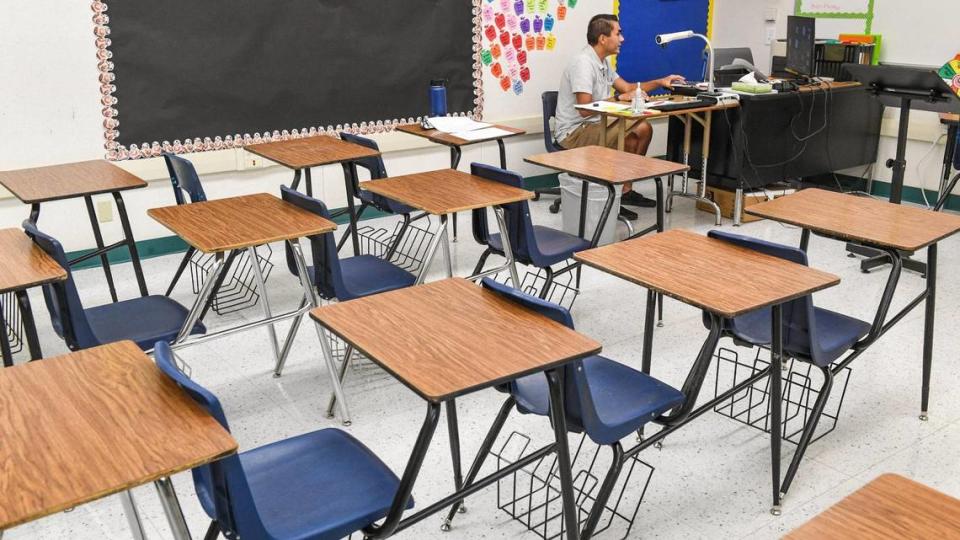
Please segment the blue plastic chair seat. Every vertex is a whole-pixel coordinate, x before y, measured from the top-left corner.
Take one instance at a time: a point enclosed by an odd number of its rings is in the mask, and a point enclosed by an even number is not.
[[[362,201],[375,207],[395,214],[406,214],[414,212],[415,209],[399,202],[384,196],[370,192],[370,191],[361,189],[357,194],[358,198]]]
[[[586,357],[582,362],[597,415],[602,425],[601,429],[589,434],[597,444],[611,444],[620,440],[636,430],[638,426],[651,421],[661,414],[683,403],[685,398],[682,392],[640,371],[602,356]],[[549,391],[546,378],[541,372],[515,381],[513,393],[521,413],[543,415],[549,415]]]
[[[84,310],[91,329],[100,343],[107,343],[129,339],[134,341],[141,349],[150,350],[157,341],[173,342],[186,320],[188,312],[187,308],[165,296],[154,295],[126,300],[115,303],[98,306]],[[196,323],[190,334],[202,334],[207,331],[201,323]]]
[[[872,325],[864,321],[822,308],[814,307],[816,334],[824,356],[815,364],[823,366],[828,365],[840,357],[869,332]],[[765,308],[737,317],[731,332],[735,337],[756,345],[768,346],[771,342],[771,309]],[[796,343],[784,352],[812,361],[810,348],[804,344],[809,343],[809,339],[789,340]],[[785,332],[792,331],[788,327]]]
[[[543,226],[534,225],[533,230],[537,246],[544,258],[540,263],[546,266],[552,265],[568,259],[572,253],[587,249],[591,246],[589,241],[562,231]],[[488,246],[493,252],[503,256],[503,249],[500,232],[489,235]],[[517,246],[512,246],[516,255]]]
[[[415,285],[416,276],[384,260],[372,255],[361,255],[344,259],[340,259],[341,275],[348,294],[340,293],[337,300],[344,301]],[[311,279],[315,279],[314,266],[308,268]]]
[[[335,539],[342,538],[386,516],[400,480],[371,450],[350,435],[337,429],[324,429],[266,445],[240,454],[239,458],[262,523],[272,537],[287,539]],[[209,493],[197,483],[198,498],[208,515],[215,517],[213,502]],[[414,505],[411,497],[408,508]]]

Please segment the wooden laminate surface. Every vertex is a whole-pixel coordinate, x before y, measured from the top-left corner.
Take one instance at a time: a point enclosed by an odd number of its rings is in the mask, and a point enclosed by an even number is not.
[[[30,204],[146,187],[147,183],[136,176],[104,160],[95,160],[10,171],[0,171],[0,183],[23,203]]]
[[[939,115],[941,123],[948,124],[960,124],[960,114],[946,113],[940,113]]]
[[[785,302],[837,284],[841,280],[831,274],[681,229],[675,229],[658,234],[630,240],[576,253],[573,258],[590,266],[656,291],[686,303],[729,318],[760,308]]]
[[[380,155],[378,151],[356,144],[344,141],[332,136],[320,135],[305,138],[284,140],[245,146],[245,150],[263,157],[292,169],[301,169],[337,163]]]
[[[284,201],[270,194],[262,193],[209,201],[149,209],[148,215],[182,238],[193,247],[205,253],[220,252],[265,244],[271,242],[304,237],[333,231],[337,228],[335,223]]]
[[[0,293],[18,290],[66,279],[66,272],[58,263],[40,248],[22,231],[18,229],[1,229],[0,234]]]
[[[960,538],[960,501],[924,485],[895,474],[883,474],[786,536],[789,540],[906,539],[930,539],[943,540]]]
[[[960,231],[960,216],[950,213],[933,211],[911,206],[894,204],[877,199],[817,189],[806,189],[783,197],[749,206],[744,210],[749,214],[802,227],[835,238],[908,251],[916,251]]]
[[[442,132],[435,129],[425,129],[417,123],[398,126],[395,130],[405,133],[425,138],[435,143],[450,146],[462,146],[491,141],[499,139],[503,139],[526,134],[524,130],[507,126],[495,125],[489,126],[509,132],[509,134],[487,138],[474,140],[468,140],[457,137],[449,133]]]
[[[0,530],[180,472],[235,452],[238,444],[225,429],[174,384],[154,364],[133,342],[124,341],[3,369],[0,373],[0,454]]]
[[[616,150],[599,146],[586,146],[557,152],[539,154],[526,157],[524,161],[571,174],[575,176],[602,183],[619,184],[682,173],[690,168],[685,165]]]
[[[532,199],[535,194],[531,191],[513,187],[464,172],[450,169],[432,171],[363,182],[364,189],[400,202],[435,215],[441,215]]]
[[[317,308],[310,312],[313,318],[362,352],[426,400],[438,402],[563,364],[599,352],[601,348],[597,342],[543,316],[528,310],[464,279],[449,279]]]
[[[723,103],[708,106],[677,110],[665,111],[660,111],[654,107],[646,110],[641,113],[633,113],[630,109],[623,111],[614,111],[600,112],[602,115],[616,118],[642,120],[650,120],[661,118],[691,114],[718,111],[740,107],[739,102],[735,101],[728,101]],[[682,101],[691,100],[697,98],[686,98],[674,97],[670,101]]]

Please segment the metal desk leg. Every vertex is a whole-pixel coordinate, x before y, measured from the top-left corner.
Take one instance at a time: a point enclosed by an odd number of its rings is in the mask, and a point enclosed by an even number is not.
[[[313,197],[312,179],[311,174],[311,168],[307,167],[304,171],[305,175],[306,187],[306,193],[308,197]]]
[[[129,489],[118,494],[121,500],[122,507],[130,528],[134,540],[147,540],[147,536],[138,510],[132,493]]]
[[[42,358],[42,353],[37,334],[36,326],[31,307],[28,294],[26,290],[18,290],[15,294],[23,323],[24,336],[26,340],[30,354],[31,360],[37,360]]]
[[[441,220],[443,240],[441,245],[443,250],[444,261],[446,269],[447,277],[453,277],[452,266],[452,260],[450,246],[450,240],[448,235],[447,216],[443,215],[440,219]],[[456,219],[456,214],[454,213],[454,219]]]
[[[93,231],[97,248],[99,250],[104,248],[103,240],[95,210],[93,205],[91,196],[84,196],[84,199],[88,215]],[[115,304],[118,300],[108,257],[106,252],[99,255],[105,275],[112,300]]]
[[[185,340],[190,334],[196,322],[202,318],[208,304],[219,285],[218,281],[220,281],[226,267],[224,260],[223,253],[216,253],[214,266],[208,273],[199,293],[196,298],[194,303],[187,315],[186,319],[174,343],[179,343]]]
[[[458,491],[463,487],[463,478],[461,464],[460,442],[456,404],[455,400],[451,399],[445,403],[447,418],[448,430],[454,480],[455,490]],[[461,513],[465,513],[466,509],[465,504],[461,503],[458,510]]]
[[[771,402],[770,413],[770,434],[773,498],[773,504],[770,513],[778,517],[781,513],[780,470],[781,422],[781,376],[782,348],[782,304],[772,306],[771,350],[770,371],[770,398]]]
[[[928,420],[928,411],[933,348],[934,334],[936,288],[937,254],[938,244],[934,243],[927,248],[927,267],[926,282],[927,296],[925,300],[923,355],[923,364],[921,406],[921,413],[919,418],[923,421]]]
[[[272,315],[265,283],[265,281],[256,251],[255,247],[248,247],[247,252],[257,284],[260,294],[260,298],[264,315],[266,319],[272,318]],[[273,324],[268,324],[267,329],[274,356],[275,366],[280,364],[280,351],[277,338],[276,330]]]
[[[290,188],[293,190],[298,190],[301,178],[301,173],[302,173],[301,169],[294,169],[294,177],[291,183]]]
[[[440,403],[429,402],[427,406],[427,413],[410,457],[391,505],[389,512],[380,525],[369,525],[362,530],[365,538],[376,539],[388,537],[397,529],[428,450],[438,422],[440,413]]]
[[[149,295],[145,281],[138,251],[129,221],[122,196],[120,192],[114,192],[113,196],[124,235],[124,240],[128,248],[141,296],[145,297]]]
[[[345,178],[347,202],[352,239],[353,251],[354,255],[360,255],[357,212],[356,211],[354,199],[355,194],[353,189],[356,184],[358,176],[357,167],[355,162],[350,162],[347,168],[345,166]]]
[[[652,359],[652,347],[654,327],[653,323],[655,307],[657,303],[657,293],[649,288],[647,292],[644,322],[644,331],[642,345],[642,365],[641,369],[643,373],[650,374]]]
[[[159,479],[154,482],[162,505],[173,535],[176,540],[190,540],[191,536],[180,506],[177,496],[170,479],[165,477]]]
[[[704,114],[704,119],[700,121],[703,127],[702,153],[701,180],[698,192],[698,200],[709,201],[714,208],[716,219],[716,225],[721,227],[722,223],[721,212],[719,206],[714,202],[706,198],[706,192],[708,176],[708,165],[710,149],[710,139],[712,123],[712,112],[707,110]]]
[[[500,168],[507,169],[505,147],[504,143],[502,139],[496,139],[498,146],[500,162]]]
[[[683,163],[685,166],[689,166],[689,159],[691,147],[691,139],[692,135],[691,131],[691,118],[687,115],[683,115],[681,116],[684,127],[683,144]],[[689,170],[683,171],[681,186],[681,191],[685,194],[688,190]]]
[[[457,170],[462,156],[462,149],[458,146],[450,146],[451,160],[451,169]],[[453,213],[453,242],[456,242],[458,237],[457,213]]]
[[[582,183],[581,190],[581,198],[579,216],[579,227],[578,236],[585,239],[585,226],[588,192],[588,181],[581,179]]]
[[[744,196],[742,187],[737,187],[735,191],[734,205],[733,214],[733,225],[738,228],[741,224],[742,212],[743,210]]]
[[[441,219],[433,229],[433,237],[425,255],[424,260],[417,278],[416,284],[422,284],[424,281],[429,268],[431,266],[437,250],[441,241],[447,242],[445,233],[446,231],[446,222]]]
[[[600,133],[600,147],[607,147],[607,133],[608,117],[606,113],[600,112],[600,118],[599,123],[603,128]]]
[[[574,492],[565,416],[564,393],[563,377],[561,372],[562,368],[554,369],[544,372],[548,380],[550,395],[550,416],[556,442],[557,466],[560,478],[564,522],[567,540],[579,540],[579,523]]]
[[[11,347],[10,346],[7,328],[7,323],[4,317],[3,309],[0,309],[0,335],[0,352],[2,352],[2,358],[4,367],[10,367],[14,365]]]
[[[507,259],[505,263],[508,267],[509,272],[515,288],[520,289],[521,284],[516,264],[515,256],[512,250],[512,244],[510,240],[506,215],[502,207],[495,207],[494,211],[498,224],[501,235],[504,253]]]
[[[607,184],[606,186],[608,190],[608,197],[597,223],[591,242],[591,247],[596,247],[600,240],[603,230],[610,215],[616,196],[615,189],[618,189],[612,184]],[[581,217],[585,217],[585,207],[581,206]],[[581,228],[583,222],[581,220]]]

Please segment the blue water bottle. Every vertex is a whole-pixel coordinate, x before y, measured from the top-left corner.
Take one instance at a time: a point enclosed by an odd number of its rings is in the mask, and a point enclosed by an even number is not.
[[[447,112],[447,91],[446,87],[447,81],[444,79],[435,79],[430,81],[429,98],[430,96],[430,117],[446,116]]]

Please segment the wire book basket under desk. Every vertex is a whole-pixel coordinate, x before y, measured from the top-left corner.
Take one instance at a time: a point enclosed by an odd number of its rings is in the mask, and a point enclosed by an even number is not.
[[[230,274],[226,277],[212,300],[211,307],[218,315],[224,315],[246,309],[255,306],[259,302],[261,294],[257,289],[255,282],[256,277],[246,251],[240,251],[230,268]],[[211,268],[215,264],[216,254],[206,254],[196,251],[190,261],[190,272],[192,291],[198,295]],[[274,266],[270,260],[273,252],[269,243],[254,249],[266,283]]]
[[[3,327],[0,331],[5,332],[10,348],[11,354],[16,354],[23,350],[23,324],[14,291],[0,294],[0,310],[2,310],[3,323]]]
[[[434,235],[430,230],[431,226],[431,217],[422,218],[427,222],[423,227],[419,226],[418,222],[409,224],[394,253],[390,256],[389,261],[396,266],[413,274],[418,274],[423,266],[426,255]],[[371,225],[359,226],[357,231],[361,255],[372,255],[382,259],[386,259],[391,247],[400,233],[403,223],[398,221],[391,230],[388,226],[379,227]]]

